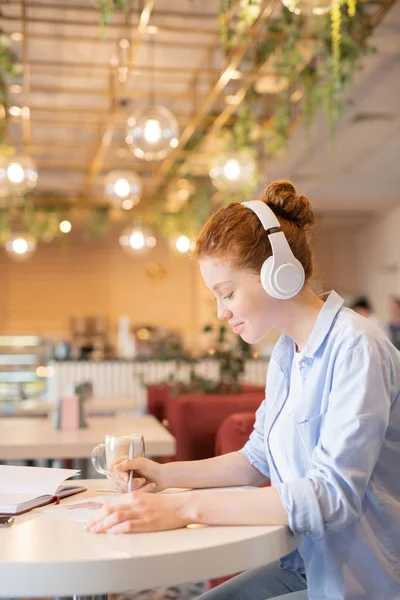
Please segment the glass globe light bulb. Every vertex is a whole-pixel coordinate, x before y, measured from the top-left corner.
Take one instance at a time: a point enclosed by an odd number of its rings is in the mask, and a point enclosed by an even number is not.
[[[129,195],[130,193],[130,187],[129,182],[125,179],[121,178],[116,181],[115,186],[115,193],[118,197],[126,199]]]
[[[162,133],[161,127],[159,121],[155,119],[150,119],[146,121],[144,128],[144,137],[146,141],[152,144],[156,143],[160,140]]]
[[[128,252],[132,254],[139,251],[143,251],[149,248],[153,248],[156,244],[156,240],[154,236],[150,234],[147,230],[140,227],[134,226],[129,226],[125,228],[120,237],[119,240],[120,245]]]
[[[228,180],[233,181],[237,180],[239,178],[240,174],[240,166],[237,160],[235,159],[231,159],[227,161],[223,167],[223,171],[224,175]]]
[[[9,256],[17,260],[23,260],[27,258],[35,251],[36,247],[36,241],[32,236],[23,234],[12,234],[6,242],[5,245],[5,249]]]
[[[10,158],[2,157],[0,160],[0,196],[5,196],[11,193],[22,195],[29,189],[33,188],[37,185],[38,175],[37,168],[35,162],[28,155],[18,155]]]
[[[242,189],[252,187],[256,184],[257,166],[255,159],[248,150],[243,149],[238,151],[219,155],[215,159],[209,171],[210,176],[214,185],[220,190],[240,191]]]
[[[68,233],[71,231],[72,227],[72,226],[71,222],[67,220],[60,221],[59,228],[62,233]]]
[[[179,125],[173,113],[166,108],[161,106],[153,106],[137,112],[128,119],[128,127],[126,140],[133,154],[139,158],[146,160],[162,160],[174,148],[179,144],[178,140],[179,136]]]
[[[21,238],[17,238],[12,241],[11,244],[12,251],[13,251],[17,254],[24,254],[27,252],[28,248],[28,243],[25,239]]]
[[[182,253],[185,253],[189,251],[191,244],[191,242],[189,238],[185,235],[180,235],[177,239],[175,244],[178,251]]]
[[[9,165],[7,169],[7,176],[11,183],[14,183],[19,184],[23,181],[24,177],[24,171],[22,167],[19,163],[14,162]]]
[[[135,231],[137,232],[132,233],[129,238],[129,242],[130,246],[134,249],[142,249],[145,245],[145,239],[143,233],[139,231]]]
[[[139,177],[135,172],[126,170],[116,170],[108,173],[104,178],[104,189],[105,195],[110,201],[115,208],[121,208],[128,210],[139,202],[142,191],[142,185]]]

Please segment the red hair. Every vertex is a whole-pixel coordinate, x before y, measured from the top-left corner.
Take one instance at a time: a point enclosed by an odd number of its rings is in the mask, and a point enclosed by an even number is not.
[[[211,216],[203,227],[196,242],[194,254],[197,259],[216,258],[225,261],[237,268],[246,268],[258,272],[266,259],[273,254],[268,237],[256,214],[238,202],[234,202],[222,208]],[[293,253],[303,266],[305,273],[306,280],[312,276],[313,268],[313,257],[309,237],[310,230],[315,221],[309,200],[304,195],[298,195],[294,187],[289,181],[280,180],[270,184],[260,199],[268,205],[277,217]]]

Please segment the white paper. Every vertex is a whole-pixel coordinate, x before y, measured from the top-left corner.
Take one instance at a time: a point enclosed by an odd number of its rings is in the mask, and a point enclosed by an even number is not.
[[[77,500],[70,502],[64,502],[55,506],[54,505],[41,508],[39,511],[50,516],[73,520],[82,523],[86,523],[94,516],[96,511],[102,508],[104,503],[117,500],[123,502],[127,498],[125,494],[118,493],[113,495],[109,494],[105,496],[96,496],[84,499]]]
[[[4,504],[1,495],[20,494],[32,496],[55,495],[58,488],[65,480],[79,473],[79,470],[35,467],[0,465],[0,504]]]
[[[21,504],[34,500],[39,497],[35,494],[0,494],[0,512],[7,512],[10,507],[17,507]]]

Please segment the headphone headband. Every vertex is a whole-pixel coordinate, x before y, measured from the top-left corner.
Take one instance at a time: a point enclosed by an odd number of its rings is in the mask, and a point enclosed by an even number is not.
[[[256,199],[251,201],[243,202],[242,204],[254,212],[258,217],[263,227],[267,231],[273,228],[280,228],[281,225],[278,219],[270,207],[265,203]]]

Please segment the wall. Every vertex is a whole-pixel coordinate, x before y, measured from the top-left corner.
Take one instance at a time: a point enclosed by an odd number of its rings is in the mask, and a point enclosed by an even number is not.
[[[167,246],[158,246],[146,255],[128,256],[118,244],[118,230],[114,229],[107,240],[84,242],[81,234],[73,231],[63,243],[59,240],[50,245],[40,244],[36,252],[27,262],[19,263],[12,261],[4,251],[0,251],[0,332],[5,333],[34,333],[55,336],[67,336],[69,331],[69,318],[74,315],[107,315],[111,323],[111,331],[115,334],[118,318],[122,314],[129,314],[134,324],[152,324],[182,331],[188,344],[197,343],[197,333],[204,324],[215,318],[215,301],[202,282],[196,262],[183,255],[176,255],[168,251]],[[355,266],[354,236],[352,231],[325,227],[318,230],[315,241],[319,275],[324,289],[334,288],[341,293],[350,294],[358,291],[354,275],[357,270]],[[165,277],[155,281],[147,272],[149,264],[159,264],[165,271]]]
[[[358,269],[358,263],[357,248],[355,236],[356,228],[356,224],[348,223],[343,220],[332,219],[332,220],[320,225],[316,229],[314,239],[314,245],[316,261],[316,275],[322,289],[326,291],[334,289],[346,299],[358,294],[360,289],[360,283]]]
[[[361,230],[356,236],[356,240],[360,278],[360,288],[371,300],[378,315],[382,321],[387,320],[387,299],[390,294],[400,294],[400,207],[397,206],[372,222]]]
[[[79,234],[72,234],[67,243],[56,242],[50,245],[41,244],[34,255],[26,262],[14,262],[2,251],[0,255],[0,274],[1,282],[0,305],[0,328],[3,333],[34,333],[58,336],[67,335],[69,330],[69,320],[72,315],[107,315],[115,332],[119,314],[129,314],[134,323],[150,323],[184,331],[190,336],[195,327],[196,284],[194,275],[197,271],[197,265],[185,256],[174,256],[164,247],[157,247],[148,254],[141,256],[126,255],[117,242],[118,236],[116,232],[107,240],[84,242]],[[146,271],[150,263],[158,263],[165,271],[165,278],[155,281]]]

